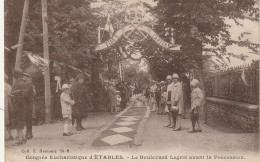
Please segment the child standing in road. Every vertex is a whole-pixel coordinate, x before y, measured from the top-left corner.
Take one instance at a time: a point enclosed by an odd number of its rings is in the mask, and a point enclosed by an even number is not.
[[[64,120],[65,118],[64,125],[64,129],[63,136],[71,136],[73,133],[72,134],[69,130],[69,123],[71,122],[72,118],[72,105],[76,104],[75,103],[75,101],[71,99],[70,94],[70,89],[69,85],[65,84],[62,87],[62,93],[60,97],[61,105],[62,109],[62,113]]]
[[[190,132],[188,133],[198,132],[202,132],[202,130],[200,126],[199,115],[199,111],[202,107],[202,105],[204,97],[202,90],[199,87],[199,81],[197,79],[193,79],[191,82],[192,93],[191,94],[191,113],[192,129],[188,131]],[[198,129],[195,129],[195,124],[198,123]]]

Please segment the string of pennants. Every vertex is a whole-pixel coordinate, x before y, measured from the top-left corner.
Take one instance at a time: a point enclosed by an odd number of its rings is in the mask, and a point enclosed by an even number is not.
[[[25,51],[25,53],[33,64],[37,66],[42,73],[44,74],[45,70],[49,65],[49,61],[37,55],[35,55],[30,52]],[[68,67],[74,70],[86,75],[86,76],[90,77],[90,75],[88,73],[84,72],[81,70],[77,68],[70,65],[64,64],[66,63],[62,63],[52,60],[51,60],[54,64],[54,66],[58,66],[57,65]]]

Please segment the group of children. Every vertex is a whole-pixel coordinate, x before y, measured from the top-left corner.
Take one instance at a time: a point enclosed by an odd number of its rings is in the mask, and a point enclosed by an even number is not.
[[[152,112],[155,112],[159,114],[167,114],[169,120],[169,124],[166,126],[170,128],[176,128],[173,130],[180,130],[180,119],[175,119],[177,118],[185,115],[184,108],[182,108],[184,103],[181,103],[182,97],[180,97],[180,98],[176,104],[177,105],[173,105],[173,100],[174,100],[172,95],[175,95],[172,93],[178,93],[182,94],[183,92],[180,91],[176,92],[173,88],[173,87],[175,83],[173,83],[173,77],[169,75],[166,79],[166,85],[164,81],[163,80],[160,84],[160,102],[156,101],[156,91],[157,85],[155,84],[150,87],[150,91],[149,102],[148,102]],[[190,83],[190,86],[192,90],[191,95],[191,100],[190,117],[192,124],[192,128],[188,131],[189,133],[198,132],[202,132],[199,119],[199,112],[202,107],[203,103],[204,97],[203,93],[199,86],[199,82],[197,79],[193,79]],[[197,129],[195,129],[196,122],[198,125]],[[176,108],[176,113],[174,113],[174,112]],[[178,123],[176,126],[176,122]]]

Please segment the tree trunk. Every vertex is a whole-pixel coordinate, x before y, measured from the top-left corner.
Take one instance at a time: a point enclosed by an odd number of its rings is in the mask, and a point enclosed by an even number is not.
[[[200,84],[202,90],[204,95],[204,97],[206,97],[205,95],[205,91],[206,89],[204,80],[203,67],[203,63],[202,61],[198,61],[197,63],[199,76]],[[207,124],[207,107],[205,105],[205,99],[202,106],[203,107],[204,119],[205,124]]]

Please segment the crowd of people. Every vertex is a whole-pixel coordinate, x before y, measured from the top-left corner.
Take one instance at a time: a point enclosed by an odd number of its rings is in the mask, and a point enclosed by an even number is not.
[[[4,100],[5,106],[5,126],[10,140],[14,140],[13,134],[13,130],[17,131],[18,142],[12,144],[15,146],[25,144],[28,140],[33,138],[33,132],[32,128],[33,124],[33,118],[35,118],[35,105],[34,105],[36,93],[35,87],[34,87],[31,75],[19,69],[15,69],[13,74],[13,78],[14,76],[12,87],[8,82],[8,77],[9,76],[5,75],[5,80],[4,84],[5,96]],[[82,124],[82,119],[88,116],[88,109],[92,106],[88,105],[92,103],[88,99],[86,87],[84,83],[85,79],[85,75],[81,74],[77,74],[76,80],[72,77],[68,83],[62,85],[62,92],[60,96],[60,102],[62,110],[62,115],[64,122],[64,131],[63,136],[68,136],[72,135],[69,129],[70,121],[73,126],[76,121],[76,130],[81,131],[85,129]],[[26,128],[26,133],[24,136],[24,128]]]
[[[167,115],[169,123],[166,127],[171,128],[175,131],[181,130],[181,121],[185,116],[189,106],[190,108],[190,116],[192,123],[192,129],[188,132],[201,132],[199,116],[199,112],[202,106],[203,100],[203,95],[202,91],[199,87],[199,80],[193,79],[190,83],[189,87],[182,77],[181,81],[178,75],[179,74],[167,75],[166,81],[156,82],[154,81],[152,85],[147,87],[146,89],[139,87],[135,84],[126,84],[125,82],[113,80],[105,82],[104,88],[107,94],[109,108],[112,115],[126,108],[131,102],[131,97],[134,98],[140,94],[145,97],[149,107],[150,107],[152,112],[154,112]],[[28,140],[33,138],[32,124],[35,113],[34,103],[36,94],[35,88],[32,81],[32,77],[28,74],[20,70],[14,70],[14,79],[11,87],[8,83],[8,76],[5,74],[5,126],[10,140],[13,140],[12,132],[13,128],[17,130],[18,142],[14,143],[14,145],[22,145]],[[62,85],[62,91],[59,97],[64,125],[63,136],[70,136],[73,134],[71,130],[76,122],[76,130],[81,131],[85,129],[82,124],[82,119],[88,116],[89,107],[93,107],[92,102],[89,101],[88,91],[85,85],[86,80],[86,76],[82,74],[78,74],[75,79],[70,77],[69,82],[67,82]],[[26,133],[24,136],[23,132],[24,126],[26,129]],[[193,91],[188,91],[190,86]],[[198,128],[194,129],[197,122]]]
[[[171,128],[175,131],[180,131],[181,129],[182,118],[185,118],[187,112],[189,111],[192,125],[192,128],[187,132],[191,133],[198,132],[202,132],[201,125],[200,127],[199,112],[203,105],[204,96],[202,91],[199,86],[199,82],[197,79],[193,79],[190,83],[190,87],[186,83],[184,77],[180,79],[178,74],[174,73],[172,76],[170,75],[167,76],[166,81],[155,82],[143,92],[148,99],[148,105],[151,109],[151,112],[155,112],[155,113],[167,115],[169,123],[165,127]],[[197,122],[198,128],[194,128]],[[189,87],[192,89],[189,92]]]
[[[31,75],[19,69],[15,69],[13,73],[13,78],[14,76],[12,87],[8,82],[8,77],[9,76],[5,75],[5,120],[5,124],[9,139],[10,140],[14,140],[13,135],[13,130],[17,131],[18,142],[14,143],[15,146],[24,144],[28,140],[33,138],[33,133],[32,129],[33,121],[37,117],[34,103],[36,96],[36,91],[32,79]],[[93,108],[93,102],[90,98],[89,92],[86,86],[87,77],[83,74],[78,74],[75,78],[69,77],[71,78],[62,84],[61,93],[57,93],[58,95],[61,109],[61,113],[64,123],[63,136],[72,136],[71,126],[76,125],[76,130],[79,131],[85,130],[82,124],[82,119],[87,117],[89,110]],[[135,88],[129,86],[123,82],[117,82],[115,79],[106,83],[105,87],[107,94],[108,101],[111,114],[116,113],[126,108],[128,101]],[[54,109],[57,110],[59,106],[56,102]],[[26,133],[24,136],[23,131],[25,127]],[[58,115],[53,114],[54,117]]]
[[[82,74],[77,74],[76,81],[70,79],[70,84],[62,84],[62,92],[60,96],[61,107],[62,109],[62,114],[64,121],[64,127],[63,136],[72,136],[71,128],[69,127],[71,121],[73,126],[76,120],[76,130],[79,131],[86,130],[82,125],[82,119],[88,116],[88,108],[91,107],[87,94],[87,90],[84,84],[85,76]],[[129,101],[131,97],[136,91],[137,87],[132,85],[128,85],[124,82],[119,82],[116,80],[112,80],[110,81],[106,81],[104,87],[107,93],[108,100],[108,107],[110,110],[110,114],[114,114],[126,108]]]

